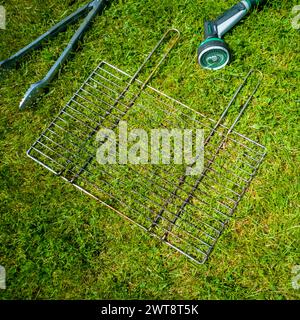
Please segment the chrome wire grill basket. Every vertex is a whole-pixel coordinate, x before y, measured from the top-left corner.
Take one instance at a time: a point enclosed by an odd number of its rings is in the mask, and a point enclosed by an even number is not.
[[[230,126],[223,124],[229,110],[233,107],[249,81],[257,73],[250,71],[237,89],[218,121],[213,120],[150,86],[149,81],[178,39],[180,34],[172,28],[163,37],[133,77],[107,62],[101,62],[27,152],[28,156],[52,172],[99,201],[196,262],[204,264],[215,243],[233,215],[237,206],[248,187],[266,153],[265,147],[234,130],[237,123],[249,104],[259,85],[258,79],[248,95],[244,97],[239,113]],[[204,169],[197,175],[186,175],[187,164],[176,165],[172,164],[99,164],[96,154],[100,144],[97,135],[100,129],[105,128],[117,133],[118,127],[123,120],[130,129],[142,128],[148,131],[157,128],[204,129]],[[145,81],[140,81],[137,77],[156,51],[165,41],[170,36],[169,45],[162,58]]]

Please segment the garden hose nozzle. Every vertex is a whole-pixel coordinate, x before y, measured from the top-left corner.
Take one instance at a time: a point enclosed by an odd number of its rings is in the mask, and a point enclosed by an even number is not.
[[[227,11],[215,20],[213,21],[206,21],[204,27],[205,36],[205,40],[201,43],[198,49],[198,61],[201,66],[206,69],[217,70],[222,68],[228,64],[231,58],[230,51],[228,46],[222,38],[225,34],[235,26],[245,16],[251,11],[251,9],[265,2],[264,0],[242,0]]]

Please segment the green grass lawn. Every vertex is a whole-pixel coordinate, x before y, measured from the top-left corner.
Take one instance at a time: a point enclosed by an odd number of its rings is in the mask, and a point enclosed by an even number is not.
[[[212,73],[199,68],[196,61],[196,50],[203,37],[203,22],[205,18],[213,18],[237,1],[221,1],[130,0],[126,1],[113,1],[103,15],[97,17],[76,51],[63,67],[47,91],[34,106],[22,112],[18,110],[19,103],[30,84],[42,79],[68,42],[77,26],[71,27],[40,49],[23,58],[17,69],[1,71],[0,86],[0,264],[7,269],[7,290],[0,290],[0,299],[285,299],[300,299],[300,291],[292,287],[292,267],[300,265],[299,186],[299,123],[300,86],[299,31],[292,28],[292,7],[298,4],[297,0],[273,0],[259,12],[255,12],[225,37],[235,55],[232,63],[223,70]],[[38,165],[26,156],[26,151],[94,68],[104,59],[130,74],[134,73],[164,32],[171,27],[181,30],[181,40],[150,84],[216,120],[235,89],[235,82],[227,79],[245,75],[252,67],[263,72],[263,83],[237,130],[266,146],[268,154],[251,186],[237,209],[236,216],[220,239],[208,261],[203,265],[196,265],[182,255],[155,239]],[[0,30],[0,60],[7,58],[87,1],[63,1],[12,0],[3,2],[7,12],[7,30]]]

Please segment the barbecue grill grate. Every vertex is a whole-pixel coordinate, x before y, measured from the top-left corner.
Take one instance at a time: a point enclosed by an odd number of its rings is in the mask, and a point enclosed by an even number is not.
[[[259,85],[259,80],[249,95],[245,98],[239,113],[232,125],[228,126],[223,124],[228,111],[236,102],[250,78],[254,75],[255,71],[250,71],[237,90],[219,120],[215,121],[148,85],[154,71],[145,82],[136,79],[147,60],[168,35],[177,30],[169,30],[133,77],[107,62],[101,62],[27,152],[28,156],[52,172],[99,201],[198,263],[204,263],[209,255],[215,243],[233,215],[238,204],[255,174],[266,153],[266,148],[234,130],[236,124],[250,102]],[[127,164],[98,164],[96,154],[99,143],[95,137],[102,127],[116,131],[121,121],[126,121],[129,130],[136,128],[142,128],[148,131],[156,128],[205,129],[204,169],[200,175],[185,175],[187,165],[145,164],[141,165]],[[167,55],[167,51],[154,72]]]

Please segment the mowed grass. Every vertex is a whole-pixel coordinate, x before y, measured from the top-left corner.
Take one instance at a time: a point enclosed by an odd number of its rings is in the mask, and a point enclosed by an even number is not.
[[[7,273],[7,289],[0,291],[0,299],[256,299],[299,299],[300,291],[292,287],[292,267],[300,264],[299,187],[299,116],[300,90],[299,32],[291,27],[292,8],[298,1],[272,1],[261,11],[255,12],[225,37],[234,53],[234,59],[231,65],[214,74],[200,69],[196,62],[196,49],[203,36],[203,22],[205,18],[213,18],[237,1],[164,1],[129,1],[113,1],[103,15],[97,17],[77,49],[36,105],[22,112],[18,111],[18,105],[29,85],[43,78],[68,42],[77,26],[71,27],[40,49],[24,57],[16,69],[1,71],[0,88],[0,177],[0,265],[5,266]],[[266,146],[269,154],[238,208],[236,217],[221,238],[207,263],[203,265],[195,265],[186,258],[158,241],[41,167],[26,156],[26,151],[92,70],[104,59],[132,75],[168,27],[179,28],[183,37],[151,84],[196,109],[216,119],[235,88],[228,83],[225,90],[218,80],[246,74],[253,67],[263,72],[263,81],[259,91],[240,124],[238,130]],[[62,1],[12,0],[3,2],[7,12],[7,29],[0,31],[0,60],[7,58],[87,1]]]

